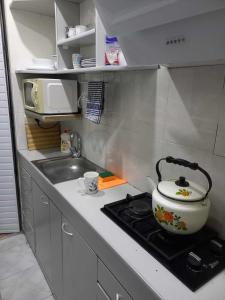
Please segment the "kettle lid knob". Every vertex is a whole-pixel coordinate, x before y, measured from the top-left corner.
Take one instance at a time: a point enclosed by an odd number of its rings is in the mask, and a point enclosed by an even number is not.
[[[179,178],[179,179],[175,181],[175,183],[177,186],[184,187],[188,187],[189,186],[189,182],[185,180],[187,179],[186,178],[182,176],[180,177]]]

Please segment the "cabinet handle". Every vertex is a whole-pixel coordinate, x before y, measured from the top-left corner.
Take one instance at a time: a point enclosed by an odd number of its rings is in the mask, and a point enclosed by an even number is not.
[[[62,223],[62,230],[65,234],[69,236],[73,236],[74,234],[69,232],[65,230],[66,223]]]
[[[121,295],[117,293],[116,294],[116,300],[122,300],[122,295]]]
[[[49,203],[45,201],[41,203],[44,205],[47,206],[49,205]]]

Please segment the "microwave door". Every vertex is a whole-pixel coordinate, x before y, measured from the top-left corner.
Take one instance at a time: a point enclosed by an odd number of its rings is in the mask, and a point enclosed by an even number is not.
[[[32,82],[28,82],[28,81],[24,83],[24,100],[25,108],[29,110],[35,111],[36,106],[35,105],[33,93],[34,83]]]

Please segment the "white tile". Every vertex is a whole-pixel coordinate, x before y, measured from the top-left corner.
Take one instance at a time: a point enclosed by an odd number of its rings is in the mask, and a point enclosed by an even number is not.
[[[216,139],[214,153],[217,155],[225,157],[225,87],[223,90],[223,96],[220,103],[220,110],[219,117],[217,134]]]
[[[22,234],[17,234],[0,240],[0,255],[3,252],[7,251],[16,246],[22,245],[26,245],[27,243],[24,235]]]
[[[103,167],[105,164],[105,158],[104,154],[105,152],[105,148],[110,137],[108,128],[103,126],[99,127],[99,126],[93,123],[88,123],[89,121],[86,122],[86,130],[85,134],[82,135],[85,140],[84,151],[86,156],[92,161]]]
[[[211,208],[210,213],[209,224],[219,231],[221,236],[225,237],[225,226],[224,222],[225,214],[224,181],[225,159],[200,150],[189,147],[179,145],[171,143],[165,143],[164,148],[164,156],[170,155],[178,158],[182,158],[194,162],[196,162],[209,173],[212,179],[213,185],[212,189],[209,195],[211,202]],[[207,188],[207,181],[205,177],[201,173],[197,171],[193,171],[187,168],[177,166],[164,163],[162,166],[162,172],[163,178],[167,178],[172,179],[177,178],[180,176],[186,176],[187,178],[197,182]]]
[[[225,88],[224,86],[223,95],[223,96],[221,100],[219,110],[220,108],[219,119],[218,128],[218,132],[219,136],[221,134],[225,134]]]
[[[225,135],[225,92],[223,88],[223,82],[225,74],[225,66],[208,66],[210,67],[184,68],[170,69],[162,68],[158,71],[154,70],[114,73],[105,73],[102,78],[98,73],[95,78],[91,74],[79,76],[79,80],[105,80],[109,83],[106,88],[105,108],[101,124],[95,125],[85,119],[75,122],[69,122],[73,128],[79,131],[82,137],[83,154],[96,163],[103,165],[112,172],[129,180],[129,182],[144,191],[150,189],[145,176],[150,175],[156,182],[155,162],[164,155],[172,155],[198,162],[212,174],[214,184],[211,196],[213,200],[210,222],[214,218],[213,224],[225,234],[223,222],[225,206],[223,195],[224,167],[224,158],[212,154],[223,155],[224,151],[223,141],[221,137]],[[163,177],[178,177],[181,173],[206,186],[206,181],[198,172],[194,172],[184,169],[178,169],[173,166],[163,166]],[[218,135],[216,140],[217,131]]]
[[[194,68],[193,85],[192,105],[193,111],[194,116],[202,117],[207,120],[218,120],[220,100],[223,96],[223,80],[224,82],[225,71],[222,71],[213,67],[201,67],[197,68]]]
[[[166,137],[167,141],[186,146],[190,146],[209,151],[209,152],[213,152],[215,140],[216,132],[216,124],[213,124],[213,128],[210,128],[210,124],[204,124],[204,121],[199,118],[192,118],[186,113],[182,113],[174,110],[172,113],[171,111],[167,114]]]
[[[216,142],[214,152],[216,155],[225,157],[225,131],[224,134],[218,134],[216,138]]]
[[[52,294],[38,265],[37,264],[33,266],[20,273],[18,273],[4,280],[0,280],[0,287],[2,298],[2,300],[42,300],[46,298]]]
[[[132,154],[127,154],[129,155],[124,156],[122,161],[123,165],[123,173],[124,173],[123,177],[129,181],[129,183],[144,192],[152,192],[152,190],[153,186],[149,184],[149,181],[147,180],[147,176],[151,177],[151,178],[154,183],[158,182],[156,180],[155,163],[157,162],[158,158],[159,157],[149,157],[149,160],[141,158],[137,156]]]
[[[32,252],[28,244],[24,243],[24,238],[19,236],[19,237],[12,238],[14,237],[8,239],[2,240],[2,245],[0,242],[0,252],[1,256],[0,263],[0,280],[7,278],[17,273],[25,270],[37,264]]]
[[[223,82],[224,74],[222,71],[218,72],[213,68],[207,67],[202,67],[198,68],[194,68],[174,69],[170,71],[171,77],[168,104],[166,132],[166,140],[170,142],[193,147],[213,152],[218,121],[220,101],[223,96]]]
[[[52,296],[48,297],[41,300],[54,300],[56,299]]]

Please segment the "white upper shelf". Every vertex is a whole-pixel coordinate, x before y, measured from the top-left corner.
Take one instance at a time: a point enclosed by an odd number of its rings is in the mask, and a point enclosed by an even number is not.
[[[18,74],[31,74],[35,75],[36,74],[51,75],[55,75],[74,74],[88,73],[99,72],[104,72],[123,71],[140,70],[151,69],[155,69],[159,68],[159,65],[153,65],[149,66],[145,65],[147,66],[107,66],[95,67],[87,68],[71,69],[57,70],[53,71],[41,70],[30,70],[20,69],[16,70],[17,75]]]
[[[74,47],[79,46],[83,46],[88,45],[95,44],[95,30],[94,28],[87,31],[73,37],[63,39],[59,41],[58,41],[57,45],[60,46]]]

